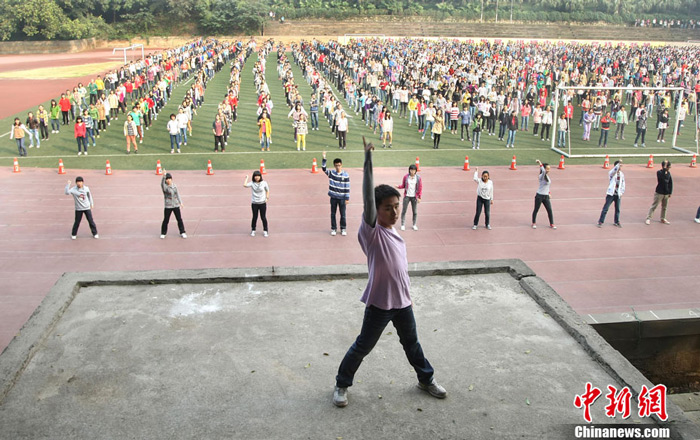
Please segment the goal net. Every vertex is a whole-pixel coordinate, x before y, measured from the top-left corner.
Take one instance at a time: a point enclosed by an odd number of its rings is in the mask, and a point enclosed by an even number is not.
[[[698,124],[696,102],[682,87],[608,87],[586,86],[559,86],[553,93],[549,104],[553,113],[552,126],[551,149],[559,154],[572,158],[581,157],[604,157],[609,154],[618,157],[645,157],[651,154],[662,154],[666,156],[687,156],[700,153],[698,146]]]

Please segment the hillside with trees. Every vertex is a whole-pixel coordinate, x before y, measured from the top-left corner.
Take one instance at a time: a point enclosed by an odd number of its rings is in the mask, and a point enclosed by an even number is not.
[[[445,1],[423,0],[78,0],[3,0],[0,4],[0,40],[61,40],[94,37],[106,39],[148,36],[205,34],[210,35],[258,34],[266,20],[310,18],[337,19],[341,20],[365,17],[385,17],[421,20],[454,21],[486,21],[608,23],[620,25],[633,25],[637,19],[679,20],[675,26],[684,27],[690,19],[696,22],[700,19],[700,0],[457,0]]]

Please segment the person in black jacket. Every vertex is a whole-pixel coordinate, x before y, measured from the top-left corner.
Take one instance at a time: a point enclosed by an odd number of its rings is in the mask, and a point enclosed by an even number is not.
[[[671,196],[673,188],[672,176],[670,172],[671,164],[669,160],[664,160],[661,165],[662,166],[661,170],[657,171],[657,186],[655,190],[654,200],[649,210],[645,223],[649,226],[653,214],[660,202],[661,204],[661,213],[660,222],[666,224],[670,224],[666,217],[668,201]]]
[[[514,148],[514,143],[515,135],[518,129],[518,117],[515,111],[512,111],[507,121],[508,137],[506,143],[506,148],[511,147],[509,148]]]

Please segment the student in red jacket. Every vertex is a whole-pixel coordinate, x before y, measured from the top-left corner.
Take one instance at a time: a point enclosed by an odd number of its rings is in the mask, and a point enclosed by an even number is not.
[[[69,113],[72,106],[69,98],[65,94],[61,94],[61,98],[58,103],[62,113],[63,125],[69,125]]]
[[[88,155],[87,147],[86,132],[87,131],[86,126],[81,116],[76,117],[76,123],[74,127],[74,134],[77,142],[78,148],[78,156],[82,155],[81,148],[81,144],[85,155]]]
[[[604,146],[602,147],[606,148],[607,146],[608,136],[611,124],[616,124],[615,119],[612,118],[610,112],[607,112],[600,120],[601,129],[601,133],[598,145],[598,147]]]

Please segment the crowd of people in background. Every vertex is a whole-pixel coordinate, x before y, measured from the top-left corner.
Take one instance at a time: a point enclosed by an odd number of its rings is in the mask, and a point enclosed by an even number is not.
[[[147,54],[143,59],[131,61],[116,69],[90,80],[86,85],[81,82],[71,89],[66,89],[58,98],[52,99],[48,110],[40,105],[35,112],[29,112],[24,123],[17,117],[9,138],[16,140],[19,156],[27,156],[27,148],[40,147],[42,141],[49,141],[51,135],[57,135],[66,130],[75,138],[79,155],[88,155],[88,147],[96,147],[101,132],[108,130],[112,123],[124,117],[123,132],[126,142],[126,153],[137,152],[153,122],[170,99],[174,88],[181,84],[190,84],[174,118],[175,122],[167,127],[172,137],[171,152],[180,152],[182,145],[187,145],[187,134],[192,135],[192,121],[203,102],[207,82],[233,57],[242,52],[242,45],[210,39],[199,39],[175,48]]]
[[[650,27],[654,28],[658,27],[667,28],[694,29],[696,29],[696,27],[700,27],[700,20],[696,19],[689,19],[685,20],[677,19],[670,19],[672,20],[664,19],[648,18],[646,19],[635,19],[634,27]]]
[[[584,126],[583,141],[589,141],[591,131],[600,131],[598,146],[606,148],[610,129],[614,126],[616,139],[624,140],[625,125],[633,124],[636,136],[633,146],[645,147],[648,120],[654,121],[659,132],[658,141],[663,143],[670,113],[676,115],[672,131],[679,134],[687,117],[695,114],[700,93],[700,50],[694,46],[672,47],[666,46],[610,45],[542,42],[464,41],[445,40],[431,41],[405,38],[398,40],[361,39],[342,45],[337,42],[302,41],[292,45],[292,56],[313,91],[312,99],[323,111],[333,131],[340,113],[353,112],[383,140],[385,130],[393,140],[394,119],[408,119],[408,127],[415,125],[417,133],[423,140],[429,134],[437,150],[443,131],[470,141],[473,149],[479,149],[482,135],[495,136],[509,148],[515,147],[516,132],[528,132],[544,141],[555,135],[557,147],[567,147],[575,108],[580,112],[579,126]],[[286,83],[293,83],[289,61],[283,51],[278,51],[278,76]],[[559,103],[555,98],[559,86],[574,87],[561,90]],[[304,101],[293,94],[290,105]],[[681,91],[662,90],[669,87],[679,87]],[[333,93],[333,87],[340,92],[340,97]],[[556,122],[557,131],[550,134]]]

